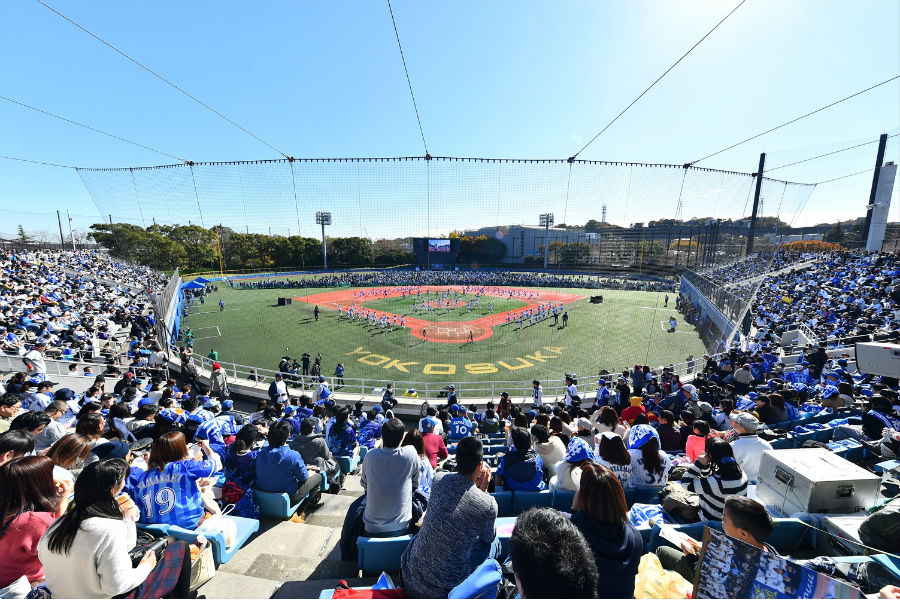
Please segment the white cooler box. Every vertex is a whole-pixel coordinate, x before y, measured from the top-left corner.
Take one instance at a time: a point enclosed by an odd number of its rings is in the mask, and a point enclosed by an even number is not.
[[[872,506],[876,503],[880,490],[881,478],[826,449],[816,448],[798,449],[768,450],[762,453],[758,478],[757,497],[772,513],[788,516],[797,512],[851,514]]]
[[[821,528],[832,535],[821,534],[819,537],[822,542],[819,549],[825,556],[857,556],[867,554],[860,541],[859,534],[859,528],[868,516],[864,515],[835,515],[823,519]]]

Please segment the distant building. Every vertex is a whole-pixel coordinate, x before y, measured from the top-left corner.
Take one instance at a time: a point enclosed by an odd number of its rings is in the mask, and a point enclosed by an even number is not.
[[[522,225],[512,225],[497,227],[485,227],[473,230],[464,230],[463,235],[474,237],[486,236],[498,239],[508,248],[502,262],[515,264],[524,263],[530,256],[535,260],[542,260],[544,245],[556,242],[569,243],[583,242],[593,246],[600,244],[601,236],[599,232],[585,232],[552,227],[546,232],[543,227]]]

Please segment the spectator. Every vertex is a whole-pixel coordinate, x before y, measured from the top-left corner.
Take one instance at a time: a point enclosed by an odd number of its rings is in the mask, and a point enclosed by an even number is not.
[[[425,432],[424,421],[429,418],[435,421],[433,433],[440,436],[443,436],[445,432],[442,422],[443,418],[438,418],[438,413],[436,408],[432,406],[429,406],[426,412],[426,416],[419,420],[419,429]]]
[[[523,428],[515,427],[511,431],[513,445],[503,457],[497,471],[497,475],[504,478],[504,488],[515,491],[541,491],[546,489],[542,467],[543,463],[541,458],[531,447],[531,437],[529,431]]]
[[[523,513],[517,520],[509,542],[509,549],[519,598],[595,598],[598,590],[599,580],[595,556],[588,542],[575,524],[558,511],[548,508],[534,508]]]
[[[0,587],[6,587],[24,575],[32,584],[44,579],[44,569],[38,557],[37,545],[40,538],[55,519],[64,513],[72,486],[71,482],[61,483],[59,490],[53,480],[53,463],[49,458],[38,456],[25,456],[8,461],[0,467],[0,539]]]
[[[614,408],[610,406],[603,406],[593,413],[591,417],[591,422],[594,428],[598,430],[601,434],[605,432],[611,432],[615,433],[624,439],[627,433],[627,429],[620,419],[618,414]]]
[[[46,583],[54,596],[93,598],[126,596],[141,598],[173,597],[186,599],[190,594],[191,557],[185,542],[173,541],[168,544],[159,563],[154,551],[148,551],[137,565],[133,567],[129,552],[136,544],[136,527],[133,519],[125,518],[118,498],[124,487],[129,468],[124,460],[112,459],[89,465],[78,478],[75,487],[75,501],[70,511],[51,526],[38,545],[38,554],[46,569]]]
[[[66,433],[67,427],[59,423],[59,419],[68,411],[68,405],[64,402],[58,400],[54,400],[45,408],[44,413],[50,420],[40,433],[36,435],[36,442],[35,449],[38,451],[44,450],[50,447]]]
[[[679,451],[684,450],[685,446],[682,442],[682,437],[678,428],[676,428],[674,423],[675,419],[673,413],[668,410],[664,409],[659,411],[659,423],[656,429],[660,439],[660,444],[663,451]]]
[[[729,496],[725,501],[722,519],[722,530],[727,535],[757,548],[777,555],[776,549],[764,542],[774,530],[772,517],[759,501],[742,496]],[[665,545],[658,547],[655,552],[664,569],[675,571],[690,581],[695,578],[699,559],[699,551],[703,544],[692,538],[688,538],[682,545],[681,550]]]
[[[696,418],[692,410],[686,408],[680,415],[679,430],[682,438],[682,442],[686,447],[688,436],[689,438],[693,431],[693,425],[696,421]]]
[[[75,432],[84,435],[90,439],[93,447],[107,442],[109,440],[103,437],[106,429],[106,424],[102,416],[99,411],[99,406],[95,403],[86,403],[79,415],[75,428]],[[87,412],[82,415],[87,408],[94,408],[90,405],[97,405],[97,412]]]
[[[256,461],[259,451],[256,447],[259,439],[258,427],[254,425],[245,425],[238,432],[233,443],[227,448],[223,460],[223,468],[227,481],[233,481],[242,488],[245,492],[254,486],[256,478]]]
[[[22,398],[20,394],[9,392],[5,392],[0,398],[0,434],[8,431],[13,419],[20,411],[22,407]]]
[[[50,417],[43,412],[26,411],[21,413],[14,418],[10,424],[9,431],[24,430],[37,437],[51,421]]]
[[[715,421],[715,429],[719,431],[731,431],[730,413],[735,410],[734,401],[730,399],[723,399],[718,410],[721,411],[714,417]]]
[[[65,479],[74,482],[76,477],[88,462],[93,462],[91,455],[92,448],[90,442],[86,437],[76,433],[71,433],[64,436],[53,445],[45,455],[54,462],[54,480],[61,481]]]
[[[299,452],[305,464],[317,467],[320,473],[339,489],[343,483],[344,477],[338,462],[334,457],[322,435],[315,433],[316,418],[309,417],[303,420],[300,425],[300,435],[294,438],[290,445],[291,449]]]
[[[419,460],[415,449],[409,446],[400,447],[404,432],[403,422],[395,418],[385,422],[382,428],[383,447],[374,449],[368,452],[363,462],[361,483],[367,494],[367,499],[363,518],[366,534],[371,537],[391,537],[404,534],[408,530],[412,516],[412,494],[418,488]]]
[[[321,496],[322,475],[318,471],[318,467],[306,465],[300,453],[285,445],[290,435],[290,425],[285,421],[278,421],[268,429],[268,446],[261,449],[257,457],[256,465],[257,487],[262,491],[277,493],[287,493],[290,497],[290,504],[293,505],[308,497],[306,504],[308,510],[318,506]]]
[[[450,442],[457,442],[471,434],[473,430],[473,424],[466,416],[466,409],[454,403],[450,409],[454,416],[450,423],[449,434],[449,438]]]
[[[22,430],[12,430],[0,434],[0,466],[16,458],[24,456],[33,452],[35,445],[35,437],[29,432]]]
[[[685,488],[699,495],[701,520],[721,521],[726,497],[734,495],[747,496],[747,479],[734,458],[732,448],[726,441],[716,438],[706,438],[706,451],[688,468],[681,481]]]
[[[642,403],[643,401],[641,397],[632,397],[630,400],[630,406],[626,407],[622,412],[621,419],[629,425],[633,423],[634,419],[641,414],[647,415],[647,411]]]
[[[358,446],[356,433],[349,421],[349,415],[350,411],[345,407],[338,410],[336,414],[334,423],[328,431],[326,438],[327,444],[333,455],[338,456],[353,456],[358,454]]]
[[[599,576],[597,598],[632,598],[634,594],[634,583],[643,549],[643,541],[639,533],[629,522],[627,516],[628,507],[620,480],[614,473],[602,466],[589,464],[583,466],[579,485],[573,503],[573,512],[570,519],[585,537],[593,553]],[[614,434],[606,434],[612,436],[622,445],[622,439]]]
[[[533,446],[534,450],[541,459],[545,478],[549,480],[556,475],[556,464],[564,458],[566,451],[566,447],[562,442],[559,437],[550,435],[549,431],[545,425],[537,424],[531,427],[531,434],[534,441]]]
[[[437,419],[427,418],[420,421],[422,424],[422,430],[423,444],[425,453],[428,458],[432,468],[437,468],[437,460],[442,460],[447,458],[449,454],[442,437],[434,432],[438,423]]]
[[[739,436],[732,444],[735,459],[747,478],[749,483],[755,483],[758,477],[759,467],[762,451],[773,449],[770,443],[758,437],[759,421],[750,413],[743,412],[741,413],[732,413],[731,423],[735,433]]]
[[[700,455],[706,451],[707,438],[710,432],[710,427],[707,422],[698,420],[693,423],[693,434],[688,437],[686,444],[686,455],[691,462],[696,461]]]
[[[576,487],[575,481],[580,475],[580,469],[584,464],[596,462],[596,458],[592,448],[583,440],[579,438],[573,438],[569,444],[564,459],[558,462],[556,466],[556,476],[555,481],[551,481],[551,487],[564,490],[575,491]]]
[[[497,434],[500,430],[500,422],[496,417],[494,409],[488,408],[485,412],[484,417],[479,426],[480,432],[486,434]]]
[[[668,479],[668,474],[672,466],[671,457],[660,449],[659,438],[655,429],[648,425],[636,425],[629,430],[628,439],[629,452],[632,458],[632,475],[631,486],[662,486]]]
[[[418,490],[427,500],[430,496],[434,474],[434,470],[426,453],[424,447],[423,436],[416,428],[406,433],[401,446],[412,446],[416,451],[419,462],[419,469]]]
[[[593,427],[591,421],[585,417],[580,417],[575,420],[576,432],[575,436],[585,441],[590,446],[595,448],[597,441],[593,433]]]
[[[359,427],[356,435],[360,447],[364,447],[368,450],[373,448],[380,442],[381,436],[381,426],[376,420],[376,414],[375,410],[371,409],[364,414],[365,418]]]
[[[499,556],[500,544],[495,533],[497,506],[495,500],[486,492],[491,478],[490,468],[483,462],[483,447],[481,441],[472,437],[467,437],[459,442],[456,455],[458,472],[446,474],[435,481],[422,527],[402,555],[401,568],[405,591],[413,598],[444,598],[485,560]]]
[[[118,438],[130,443],[137,441],[137,439],[134,435],[127,427],[127,423],[133,419],[130,408],[126,402],[122,401],[112,405],[107,414],[107,429],[109,433],[108,438]]]
[[[625,445],[624,441],[618,434],[611,432],[605,432],[600,435],[600,440],[598,446],[598,452],[597,463],[602,466],[608,469],[617,477],[623,488],[631,486],[632,474],[632,458]]]
[[[134,492],[134,499],[142,508],[142,522],[175,525],[188,529],[195,529],[203,519],[207,510],[217,506],[211,499],[204,501],[201,486],[206,487],[207,479],[222,469],[220,459],[211,449],[205,440],[199,444],[205,460],[193,460],[189,457],[187,445],[183,433],[172,431],[155,440],[152,445],[148,462],[148,470],[135,479],[129,490]]]

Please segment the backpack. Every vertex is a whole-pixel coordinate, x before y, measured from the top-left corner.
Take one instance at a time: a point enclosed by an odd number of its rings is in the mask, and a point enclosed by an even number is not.
[[[900,537],[900,498],[895,498],[867,517],[860,526],[859,531],[860,542],[884,552],[895,552],[897,547],[897,541]]]
[[[699,496],[689,491],[679,483],[675,482],[670,482],[663,489],[659,491],[659,499],[663,510],[668,513],[676,516],[686,522],[691,522],[696,521],[700,511]]]

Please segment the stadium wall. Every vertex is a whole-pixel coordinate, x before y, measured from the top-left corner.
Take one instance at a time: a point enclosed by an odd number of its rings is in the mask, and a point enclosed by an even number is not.
[[[727,334],[735,329],[736,325],[709,299],[700,292],[688,278],[683,275],[680,281],[679,292],[700,309],[701,313],[706,320],[701,323],[694,324],[709,353],[714,353],[721,350],[721,343]]]

